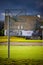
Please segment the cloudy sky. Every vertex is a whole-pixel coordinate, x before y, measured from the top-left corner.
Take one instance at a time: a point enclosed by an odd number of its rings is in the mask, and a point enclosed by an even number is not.
[[[29,15],[37,15],[35,14],[43,15],[43,0],[0,0],[0,11],[1,9],[0,14],[3,12],[2,10],[10,8],[10,9],[14,8],[12,9],[26,9],[26,11],[28,14]],[[1,19],[3,17],[1,16],[0,16]]]

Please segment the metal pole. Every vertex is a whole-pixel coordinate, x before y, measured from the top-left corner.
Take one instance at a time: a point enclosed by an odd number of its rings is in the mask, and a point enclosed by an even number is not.
[[[9,17],[8,20],[9,18],[8,23],[8,58],[10,58],[10,23],[9,25],[10,21],[10,15]]]
[[[43,28],[42,30],[42,41],[43,39]]]
[[[7,29],[8,27],[7,33],[8,31],[8,60],[10,57],[10,20],[9,9],[6,9],[6,13],[8,25]]]

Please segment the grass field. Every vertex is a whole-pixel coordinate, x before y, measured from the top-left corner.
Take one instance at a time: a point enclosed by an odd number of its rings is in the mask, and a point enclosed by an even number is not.
[[[14,60],[13,61],[5,59],[6,58],[8,58],[8,48],[9,47],[0,45],[0,59],[1,57],[0,65],[43,65],[43,46],[10,46],[10,59]],[[3,59],[4,57],[4,61]]]
[[[43,40],[25,40],[27,39],[23,38],[19,37],[21,38],[12,36],[11,38],[10,36],[10,41],[13,42],[43,42]],[[7,42],[8,41],[8,37],[6,36],[0,36],[0,42]]]
[[[10,46],[10,58],[18,60],[21,59],[43,59],[43,46]],[[0,57],[5,58],[7,58],[8,50],[7,46],[0,46]]]

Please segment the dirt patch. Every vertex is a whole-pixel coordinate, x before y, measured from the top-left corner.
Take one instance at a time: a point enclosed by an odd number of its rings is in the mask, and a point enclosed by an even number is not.
[[[10,45],[21,46],[43,46],[43,43],[42,42],[38,43],[33,42],[35,43],[25,42],[10,42]],[[0,43],[0,45],[8,45],[8,42],[3,42],[5,43]]]

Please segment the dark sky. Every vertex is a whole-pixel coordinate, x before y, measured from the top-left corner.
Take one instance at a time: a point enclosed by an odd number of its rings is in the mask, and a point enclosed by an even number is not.
[[[21,8],[22,10],[22,8],[25,9],[26,9],[27,13],[30,15],[34,15],[38,14],[43,15],[43,0],[0,0],[0,9],[4,9],[2,10],[10,8],[19,9]]]

